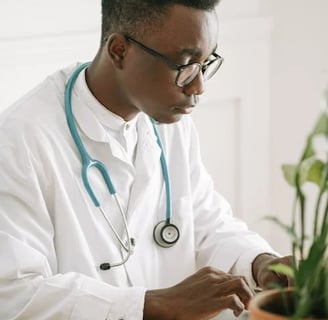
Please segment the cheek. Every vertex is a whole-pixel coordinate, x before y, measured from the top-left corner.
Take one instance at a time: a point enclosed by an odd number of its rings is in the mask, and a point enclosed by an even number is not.
[[[170,106],[178,104],[182,100],[181,95],[181,89],[175,85],[175,73],[170,70],[166,65],[160,65],[156,63],[150,64],[142,66],[140,65],[130,69],[125,83],[129,86],[130,93],[134,103],[138,109],[145,111],[155,108],[169,108]]]
[[[138,81],[137,85],[143,89],[144,86],[146,90],[151,90],[153,87],[153,90],[160,88],[169,88],[174,81],[175,80],[174,76],[174,72],[173,72],[165,65],[155,60],[155,63],[149,63],[139,66],[133,70],[133,74],[134,78]]]

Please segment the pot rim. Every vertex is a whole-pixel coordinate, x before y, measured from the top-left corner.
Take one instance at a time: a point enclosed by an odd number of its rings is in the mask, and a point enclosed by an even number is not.
[[[254,319],[269,319],[269,318],[273,320],[284,320],[288,319],[288,317],[266,311],[261,308],[267,301],[269,301],[271,296],[277,296],[281,291],[281,289],[269,289],[258,293],[252,298],[249,305],[249,309],[250,315],[254,315]],[[283,290],[289,292],[293,291],[293,289],[292,288],[283,289]]]
[[[283,291],[287,293],[291,293],[294,291],[293,287],[287,287],[289,288],[275,289],[271,289],[265,290],[256,294],[251,300],[249,304],[249,308],[248,308],[250,316],[250,319],[263,319],[280,320],[284,320],[289,319],[288,316],[285,316],[273,313],[266,311],[261,308],[266,302],[270,300],[269,298],[273,296],[277,296],[279,294]],[[322,319],[307,318],[303,320],[328,320],[327,318],[323,319]]]

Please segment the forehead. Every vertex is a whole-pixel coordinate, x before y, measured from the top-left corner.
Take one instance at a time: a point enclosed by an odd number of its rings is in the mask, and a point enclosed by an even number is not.
[[[148,40],[152,42],[156,47],[165,49],[170,48],[170,51],[179,52],[191,55],[205,55],[211,53],[216,46],[218,34],[218,23],[215,11],[209,11],[201,10],[180,5],[172,5],[169,9],[165,19],[162,20],[160,28],[149,35]]]

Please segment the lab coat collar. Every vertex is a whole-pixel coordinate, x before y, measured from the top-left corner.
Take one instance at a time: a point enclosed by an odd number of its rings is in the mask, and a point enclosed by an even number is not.
[[[83,70],[78,77],[72,91],[72,107],[73,113],[80,130],[92,140],[99,142],[110,143],[113,155],[121,159],[121,153],[115,148],[109,140],[107,132],[95,114],[92,110],[96,107],[98,109],[104,109],[103,105],[93,96],[88,87],[85,78],[85,70]],[[141,112],[138,116],[136,122],[138,134],[138,144],[137,142],[138,153],[145,152],[148,158],[148,166],[152,157],[156,162],[159,157],[161,152],[150,120],[148,116]],[[108,112],[107,109],[104,111]]]
[[[74,116],[80,128],[90,139],[101,142],[108,142],[108,138],[107,133],[103,126],[104,125],[114,130],[120,130],[121,127],[127,124],[131,126],[136,126],[140,115],[139,113],[134,119],[127,122],[120,117],[105,108],[93,95],[87,85],[85,78],[85,70],[83,70],[78,77],[72,91],[72,107]],[[144,116],[143,124],[146,126],[139,126],[138,133],[144,131],[141,129],[147,128],[146,132],[140,134],[143,138],[153,136],[152,140],[156,142],[156,139],[154,135],[148,134],[153,132],[152,126],[150,121],[144,120],[149,117]]]
[[[96,105],[101,106],[100,102],[93,96],[88,87],[86,83],[85,76],[85,70],[83,70],[78,77],[72,91],[72,107],[73,113],[79,127],[90,139],[101,142],[108,142],[107,134],[100,122],[92,111],[91,106]]]
[[[137,114],[134,118],[129,121],[126,121],[121,117],[112,112],[102,105],[103,104],[97,103],[92,103],[94,104],[89,104],[90,109],[105,128],[113,131],[120,132],[123,134],[127,132],[131,132],[136,126],[138,120],[139,114]]]

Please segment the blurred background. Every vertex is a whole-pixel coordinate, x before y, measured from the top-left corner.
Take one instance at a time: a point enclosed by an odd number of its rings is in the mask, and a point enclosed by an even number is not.
[[[282,254],[290,253],[289,239],[280,228],[262,217],[273,215],[288,223],[290,219],[294,192],[284,181],[281,171],[281,163],[296,163],[302,150],[307,132],[312,128],[319,113],[324,88],[328,81],[328,0],[222,0],[218,8],[220,31],[218,42],[218,51],[225,59],[222,69],[207,85],[207,90],[193,116],[199,131],[204,161],[213,178],[217,190],[229,200],[237,216],[247,221],[250,227],[261,234]],[[51,73],[64,66],[80,61],[91,60],[97,51],[100,35],[100,0],[59,0],[55,1],[43,0],[0,0],[0,112]]]

